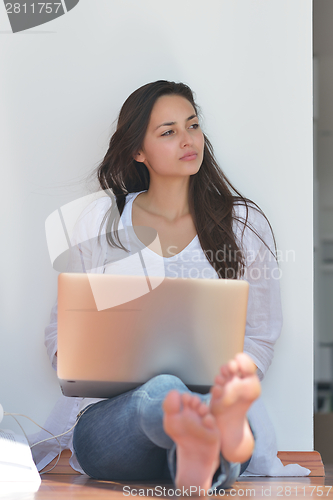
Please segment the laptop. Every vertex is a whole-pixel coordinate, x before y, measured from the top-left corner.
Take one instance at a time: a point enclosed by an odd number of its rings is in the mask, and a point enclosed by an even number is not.
[[[208,392],[221,365],[243,350],[249,285],[246,281],[221,279],[152,278],[148,279],[144,276],[124,276],[96,274],[61,273],[58,280],[58,359],[57,374],[63,394],[69,396],[109,398],[138,387],[158,374],[171,374],[177,376],[193,391],[203,393]],[[99,300],[103,300],[103,308],[100,307]]]

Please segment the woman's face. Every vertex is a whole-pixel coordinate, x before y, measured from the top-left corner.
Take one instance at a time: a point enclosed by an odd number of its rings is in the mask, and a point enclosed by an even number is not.
[[[176,177],[193,175],[198,172],[203,161],[204,145],[204,137],[200,127],[198,118],[192,105],[186,98],[176,95],[167,95],[159,98],[154,105],[144,140],[142,148],[135,158],[137,161],[142,162],[146,165],[151,175]]]

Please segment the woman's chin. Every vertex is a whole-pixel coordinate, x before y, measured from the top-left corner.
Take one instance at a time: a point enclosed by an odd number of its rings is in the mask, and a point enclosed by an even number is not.
[[[190,162],[184,162],[181,167],[180,170],[186,175],[194,175],[200,170],[201,164],[198,164],[198,162],[192,161]]]

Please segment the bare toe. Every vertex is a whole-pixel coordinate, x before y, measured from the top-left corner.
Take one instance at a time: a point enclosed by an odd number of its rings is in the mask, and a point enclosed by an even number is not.
[[[191,397],[192,396],[188,393],[186,392],[181,394],[181,401],[183,405],[183,407],[186,407],[190,405]]]
[[[221,398],[223,394],[223,387],[222,387],[219,385],[214,385],[211,389],[210,391],[212,395],[213,398],[216,399]]]
[[[215,384],[222,386],[227,382],[227,378],[224,377],[218,374],[215,378],[214,380]]]
[[[235,359],[237,362],[239,371],[243,376],[250,375],[254,374],[256,371],[256,367],[254,363],[250,357],[246,354],[244,353],[240,353],[236,355]]]
[[[198,396],[194,395],[191,399],[189,405],[193,410],[197,410],[201,403],[201,402],[200,398]]]
[[[230,372],[227,365],[223,365],[220,369],[220,374],[217,376],[219,376],[226,380],[230,378]]]
[[[216,422],[214,417],[209,413],[207,413],[204,417],[203,415],[202,421],[204,426],[209,429],[213,429],[216,428]]]
[[[238,361],[237,363],[236,359],[232,359],[227,363],[227,367],[231,376],[236,375],[238,372]]]
[[[181,396],[178,391],[174,390],[171,390],[167,395],[164,400],[162,406],[165,413],[171,413],[169,414],[177,413],[180,411],[181,405]]]
[[[201,403],[199,407],[197,409],[197,413],[202,417],[203,417],[209,413],[210,411],[209,407],[204,403]]]

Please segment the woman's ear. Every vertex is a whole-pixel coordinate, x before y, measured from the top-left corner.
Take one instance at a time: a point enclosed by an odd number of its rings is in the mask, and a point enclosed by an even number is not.
[[[140,152],[139,152],[135,155],[133,156],[134,160],[138,162],[143,162],[144,164],[145,158],[145,157],[141,150]]]

